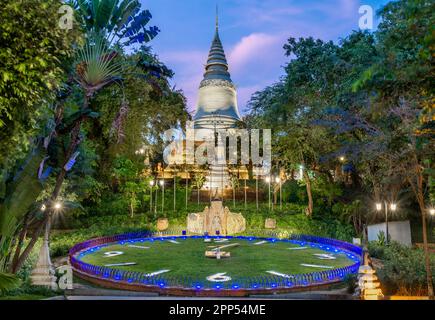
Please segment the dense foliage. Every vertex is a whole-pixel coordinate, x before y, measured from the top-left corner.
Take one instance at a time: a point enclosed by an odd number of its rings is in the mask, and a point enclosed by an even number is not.
[[[385,294],[410,295],[422,295],[426,294],[426,273],[424,259],[424,254],[423,250],[410,248],[394,242],[388,246],[376,242],[372,242],[369,247],[370,254],[374,258],[381,259],[382,266],[378,268],[378,275],[383,286]],[[435,257],[432,256],[431,263],[432,270],[435,268]],[[432,280],[435,281],[434,275]]]
[[[284,48],[287,56],[292,58],[285,68],[286,75],[280,82],[255,94],[250,101],[251,111],[249,119],[252,126],[273,127],[273,152],[277,160],[275,167],[290,170],[298,166],[304,168],[303,180],[307,187],[307,214],[312,215],[314,203],[311,196],[313,180],[329,195],[329,203],[350,206],[343,213],[349,216],[357,233],[361,233],[365,224],[373,221],[374,202],[384,199],[391,202],[400,200],[401,210],[415,216],[416,208],[424,215],[431,202],[430,193],[425,191],[433,178],[434,136],[433,106],[428,107],[428,101],[433,101],[433,87],[430,83],[434,75],[430,44],[434,19],[430,9],[434,5],[426,1],[398,1],[387,4],[380,12],[382,20],[378,30],[372,33],[358,31],[343,39],[337,44],[311,38],[289,39]],[[359,204],[366,204],[362,213]]]
[[[40,42],[48,48],[40,53],[48,59],[54,54],[53,60],[45,63],[48,79],[44,79],[44,71],[38,79],[46,82],[54,77],[57,81],[50,89],[57,94],[50,96],[42,83],[31,80],[33,85],[39,85],[41,90],[33,103],[33,113],[46,110],[44,123],[35,134],[26,157],[17,157],[16,169],[9,172],[1,169],[0,236],[0,271],[9,270],[14,273],[20,270],[29,256],[43,231],[50,228],[50,223],[62,218],[63,213],[55,209],[56,201],[62,200],[62,212],[71,209],[78,215],[84,211],[81,201],[98,201],[98,192],[103,190],[111,177],[106,180],[94,179],[99,167],[104,173],[105,165],[98,160],[109,158],[106,164],[110,167],[118,156],[133,154],[131,148],[141,148],[151,137],[135,133],[139,138],[126,147],[122,146],[126,139],[133,136],[134,131],[127,131],[127,126],[133,130],[146,128],[151,132],[160,132],[161,129],[175,124],[174,116],[181,120],[186,117],[183,95],[169,86],[168,79],[173,73],[157,59],[148,47],[138,46],[152,40],[159,32],[157,27],[146,27],[151,18],[150,11],[141,9],[139,1],[115,1],[94,0],[90,1],[73,1],[76,19],[72,34],[81,33],[72,43],[67,36],[60,40],[60,29],[56,20],[45,18],[53,15],[46,10],[56,10],[49,5],[41,7],[41,25],[55,35],[52,40]],[[122,188],[123,193],[132,200],[135,190],[129,181]],[[36,19],[39,12],[24,10],[28,19]],[[145,117],[138,117],[145,104],[152,111]],[[100,93],[110,99],[110,95],[116,94],[117,99],[97,100]],[[14,64],[14,57],[10,55],[6,63]],[[72,55],[70,61],[60,60],[68,54]],[[132,126],[134,120],[142,121],[139,126]],[[17,3],[9,9],[14,10],[21,9]],[[30,240],[26,237],[28,229],[32,229]],[[42,65],[37,53],[31,53]],[[23,45],[33,42],[21,39]],[[60,68],[60,62],[65,62],[66,68]],[[11,35],[12,43],[18,36]],[[35,77],[37,70],[28,75]],[[47,21],[56,22],[51,26]],[[8,144],[5,139],[1,146]],[[18,52],[13,55],[23,57]],[[169,109],[174,111],[172,118]],[[15,106],[14,111],[20,113]]]
[[[47,17],[58,17],[57,11],[62,4],[60,0],[30,0],[28,1],[2,1],[2,9],[0,13],[0,41],[3,45],[0,50],[0,172],[13,166],[15,161],[23,156],[29,147],[29,140],[44,126],[41,122],[46,120],[45,113],[49,112],[47,106],[54,98],[53,94],[60,85],[65,76],[62,63],[73,55],[73,42],[78,36],[77,32],[69,32],[58,27],[58,19],[47,19]]]

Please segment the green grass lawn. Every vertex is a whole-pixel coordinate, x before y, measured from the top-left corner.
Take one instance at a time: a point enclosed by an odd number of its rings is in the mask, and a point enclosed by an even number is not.
[[[322,260],[315,256],[316,253],[328,253],[321,250],[309,247],[303,250],[289,250],[288,248],[299,246],[286,242],[269,242],[259,245],[253,245],[260,240],[251,241],[238,239],[232,239],[228,242],[219,244],[215,243],[205,243],[203,239],[188,239],[176,239],[180,244],[175,244],[168,241],[163,241],[128,243],[124,245],[115,244],[104,247],[97,251],[83,256],[81,261],[95,265],[100,265],[133,262],[138,264],[130,266],[116,266],[115,269],[138,271],[149,273],[165,269],[171,270],[166,275],[179,276],[191,276],[203,281],[208,276],[218,273],[225,273],[232,278],[262,276],[270,275],[265,271],[271,270],[285,274],[293,274],[329,270],[328,268],[317,268],[302,266],[301,263],[326,266],[343,267],[354,263],[343,253],[335,254],[336,260]],[[205,252],[208,246],[215,245],[225,245],[230,243],[239,243],[238,247],[223,249],[231,252],[231,257],[218,260],[205,257]],[[121,251],[125,254],[112,257],[105,257],[104,253],[110,251]],[[144,249],[127,247],[132,244],[149,247],[151,249]]]

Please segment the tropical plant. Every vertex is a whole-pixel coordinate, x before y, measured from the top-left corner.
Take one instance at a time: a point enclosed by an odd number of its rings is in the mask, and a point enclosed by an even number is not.
[[[4,293],[6,291],[11,290],[17,288],[20,284],[20,279],[16,276],[12,274],[0,272],[0,293]]]
[[[83,25],[86,32],[86,42],[78,51],[75,66],[71,76],[78,85],[82,99],[81,104],[77,111],[64,118],[61,114],[54,130],[56,134],[49,137],[48,142],[52,136],[60,136],[65,137],[62,155],[57,159],[58,167],[56,182],[51,195],[47,202],[50,206],[43,214],[43,218],[33,234],[31,240],[13,266],[13,270],[18,270],[29,254],[42,231],[51,217],[52,211],[51,205],[57,200],[67,173],[73,166],[79,153],[77,149],[84,138],[81,131],[82,125],[87,119],[95,118],[99,115],[90,109],[90,101],[101,89],[112,84],[121,82],[125,74],[129,69],[121,51],[134,42],[144,42],[153,38],[159,29],[145,30],[143,26],[149,22],[150,14],[140,10],[140,3],[136,1],[121,2],[130,5],[119,7],[119,11],[114,10],[114,2],[118,5],[119,1],[104,0],[98,1],[80,1],[81,9],[87,6],[89,10],[82,10],[78,12],[84,15],[79,21],[89,21]],[[112,29],[117,36],[114,43],[108,38],[109,34],[105,31]],[[115,23],[117,28],[107,25],[107,30],[103,27],[104,23]],[[53,143],[59,143],[59,139],[52,139]],[[128,20],[121,23],[120,18]],[[128,41],[121,41],[127,37]],[[138,29],[143,30],[138,33]],[[144,36],[145,32],[148,36]]]
[[[10,257],[13,240],[22,224],[23,220],[29,209],[34,203],[38,195],[43,189],[46,176],[40,169],[40,165],[44,158],[45,151],[42,147],[34,149],[18,172],[14,177],[4,180],[5,192],[0,202],[0,272],[8,269],[8,262]]]
[[[0,172],[6,169],[12,169],[16,161],[22,159],[33,146],[31,137],[38,133],[40,129],[44,127],[44,116],[48,111],[48,104],[55,99],[55,92],[60,87],[64,77],[64,71],[63,64],[74,55],[73,41],[79,40],[80,34],[77,28],[69,31],[63,30],[58,26],[57,11],[63,3],[59,0],[30,0],[26,1],[2,1],[2,9],[0,13],[0,41],[3,45],[0,49],[0,109]]]
[[[134,44],[139,44],[151,41],[158,34],[159,30],[157,26],[146,27],[152,17],[151,13],[147,10],[140,10],[141,5],[138,0],[71,0],[70,3],[76,10],[76,16],[79,22],[88,33],[92,33],[101,34],[109,43],[118,45],[124,48],[128,47]]]
[[[369,250],[374,254],[381,255],[375,257],[380,258],[383,266],[377,270],[382,284],[386,287],[386,294],[409,295],[428,295],[426,280],[424,251],[420,249],[412,248],[401,245],[395,242],[391,242],[387,247],[381,244],[369,244]],[[435,268],[435,259],[431,258],[431,267]],[[431,279],[434,281],[435,277]]]
[[[197,192],[197,203],[199,206],[200,198],[200,189],[204,183],[205,181],[205,177],[203,173],[199,171],[198,171],[194,173],[192,181],[196,188]]]

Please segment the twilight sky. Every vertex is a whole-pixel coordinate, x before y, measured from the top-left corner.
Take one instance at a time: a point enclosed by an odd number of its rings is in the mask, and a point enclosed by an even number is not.
[[[284,55],[283,45],[289,37],[313,37],[336,42],[358,28],[359,15],[358,10],[361,5],[371,5],[375,12],[389,0],[183,0],[141,0],[143,8],[149,9],[153,15],[150,25],[157,25],[162,32],[152,41],[151,45],[162,61],[176,73],[172,82],[177,88],[182,89],[188,100],[189,111],[195,111],[197,90],[204,71],[204,66],[214,33],[215,13],[215,5],[219,4],[219,14],[220,34],[230,67],[230,71],[233,81],[238,86],[238,96],[239,110],[244,113],[246,103],[254,92],[276,82],[283,73],[283,66],[289,61]],[[378,21],[375,17],[375,26]]]

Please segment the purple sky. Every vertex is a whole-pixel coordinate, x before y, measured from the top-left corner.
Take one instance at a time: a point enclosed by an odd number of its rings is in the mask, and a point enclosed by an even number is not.
[[[219,14],[220,34],[230,67],[231,76],[238,88],[238,96],[239,110],[244,113],[246,103],[254,92],[276,82],[283,73],[283,66],[289,61],[284,55],[283,45],[289,37],[306,37],[311,36],[325,40],[337,40],[348,35],[353,30],[358,29],[359,14],[358,10],[361,5],[371,5],[375,12],[389,0],[210,0],[141,0],[143,8],[149,9],[153,15],[150,25],[157,25],[162,31],[151,43],[155,51],[163,62],[175,72],[173,83],[176,87],[182,89],[188,100],[189,111],[195,111],[197,90],[203,74],[203,70],[214,33],[215,13],[216,2],[219,6]]]

